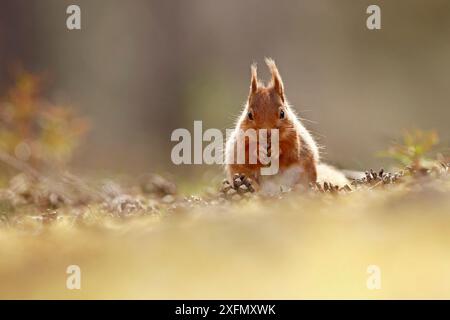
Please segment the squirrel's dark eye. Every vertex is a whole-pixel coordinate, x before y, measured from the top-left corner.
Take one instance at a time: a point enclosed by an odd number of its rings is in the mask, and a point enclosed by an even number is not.
[[[280,116],[279,114],[280,119],[284,119],[285,115],[285,112],[282,110],[280,110]]]
[[[253,114],[250,112],[249,111],[247,115],[250,120],[253,120]]]

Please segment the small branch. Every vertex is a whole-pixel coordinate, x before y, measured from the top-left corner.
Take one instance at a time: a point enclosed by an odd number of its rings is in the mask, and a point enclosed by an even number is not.
[[[0,149],[0,161],[20,172],[27,174],[32,177],[41,182],[46,182],[47,186],[55,193],[63,196],[69,199],[71,195],[64,189],[64,184],[69,185],[73,187],[77,190],[86,192],[90,194],[90,196],[94,195],[99,198],[105,200],[105,196],[100,192],[93,188],[89,186],[80,179],[72,175],[64,174],[55,169],[54,171],[57,172],[53,179],[44,175],[25,162],[18,159],[10,155],[6,152]]]
[[[26,173],[35,178],[39,180],[43,180],[44,176],[35,169],[26,163],[10,155],[2,150],[0,150],[0,161],[17,170],[18,171]]]

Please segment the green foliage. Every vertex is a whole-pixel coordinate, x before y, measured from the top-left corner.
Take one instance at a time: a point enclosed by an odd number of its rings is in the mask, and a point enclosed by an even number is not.
[[[402,143],[395,143],[385,151],[379,153],[380,156],[387,157],[395,160],[400,164],[404,166],[411,166],[417,168],[426,167],[428,163],[432,162],[428,157],[429,154],[439,142],[439,137],[436,131],[412,130],[414,131],[405,131],[403,135]]]
[[[54,104],[46,100],[42,95],[43,77],[22,71],[16,74],[15,83],[3,96],[0,101],[0,149],[14,156],[23,161],[27,161],[35,165],[45,162],[64,164],[70,160],[82,137],[88,129],[88,124],[86,119],[78,116],[70,107]]]

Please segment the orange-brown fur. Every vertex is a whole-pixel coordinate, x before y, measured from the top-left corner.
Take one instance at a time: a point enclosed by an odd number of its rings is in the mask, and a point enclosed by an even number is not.
[[[257,131],[260,129],[279,129],[279,173],[293,166],[297,166],[301,168],[301,173],[297,178],[297,183],[304,183],[315,182],[317,179],[317,166],[319,159],[318,147],[310,134],[302,124],[289,105],[285,96],[283,83],[277,68],[273,60],[267,58],[266,63],[270,70],[272,78],[269,84],[265,85],[258,81],[257,76],[256,66],[252,65],[250,92],[243,111],[237,122],[235,130],[233,134],[226,143],[226,156],[229,160],[232,153],[236,155],[237,147],[236,138],[238,130],[254,129]],[[246,160],[245,164],[239,164],[229,163],[225,166],[229,180],[235,173],[244,174],[252,178],[258,183],[260,179],[260,173],[261,163],[249,164],[248,160],[249,144],[246,140],[245,149]],[[280,112],[284,111],[284,118],[280,120]],[[250,112],[253,119],[248,118]]]

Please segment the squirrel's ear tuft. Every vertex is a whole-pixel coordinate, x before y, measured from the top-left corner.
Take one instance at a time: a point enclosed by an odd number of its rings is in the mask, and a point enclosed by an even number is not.
[[[275,63],[273,59],[269,58],[265,58],[265,61],[272,75],[272,79],[271,84],[272,87],[275,91],[281,98],[283,102],[285,100],[284,93],[284,88],[282,80],[278,70]]]
[[[257,91],[258,87],[257,71],[257,67],[256,63],[253,63],[251,66],[251,82],[250,91],[250,95],[255,93]]]

